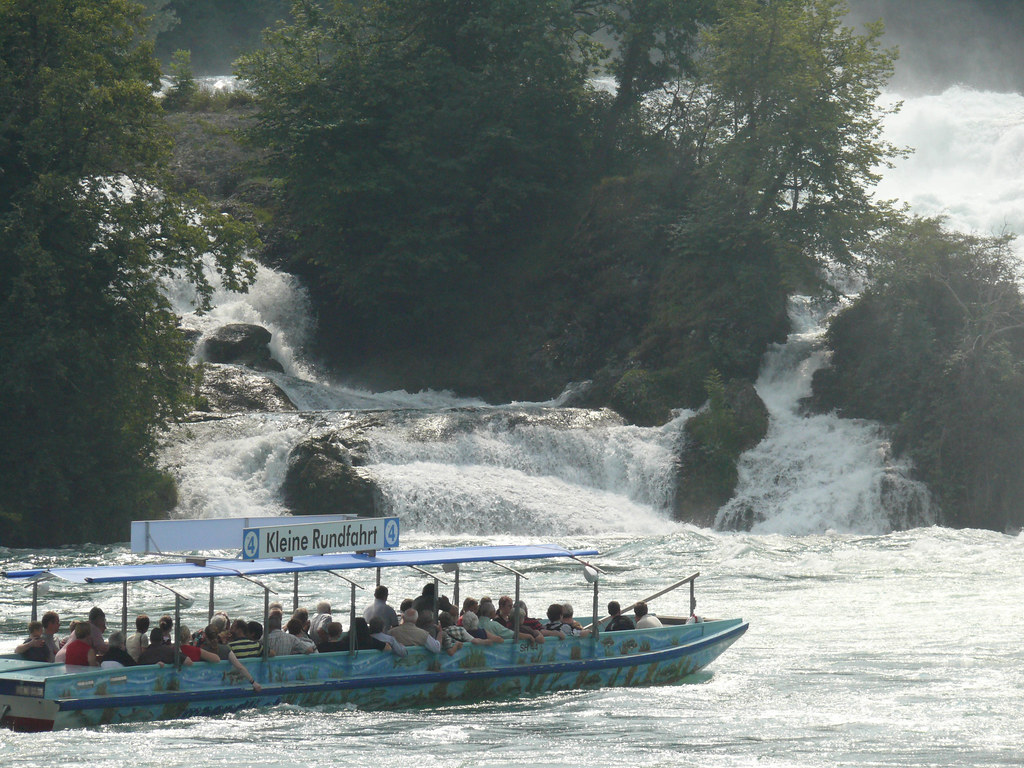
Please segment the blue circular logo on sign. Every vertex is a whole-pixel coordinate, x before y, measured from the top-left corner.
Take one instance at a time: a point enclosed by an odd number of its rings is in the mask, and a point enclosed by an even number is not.
[[[393,547],[398,544],[399,532],[399,527],[397,519],[392,519],[387,521],[384,532],[385,546]]]
[[[254,559],[258,557],[259,551],[259,538],[258,531],[254,530],[250,530],[245,532],[243,540],[243,555],[247,558]]]

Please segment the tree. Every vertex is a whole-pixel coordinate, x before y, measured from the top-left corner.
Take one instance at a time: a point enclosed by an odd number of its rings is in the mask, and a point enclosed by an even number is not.
[[[367,1],[322,7],[314,2],[295,3],[295,23],[267,34],[264,47],[243,59],[240,71],[256,94],[260,111],[253,139],[270,151],[271,171],[283,182],[284,210],[295,231],[295,267],[315,277],[334,312],[322,318],[354,355],[363,349],[423,343],[464,322],[478,285],[501,268],[512,243],[529,236],[566,195],[575,175],[581,172],[592,125],[587,61],[581,55],[573,17],[559,0],[397,0],[387,3]]]
[[[155,471],[155,454],[160,427],[187,412],[194,383],[186,346],[161,286],[169,275],[186,275],[195,285],[202,304],[212,293],[204,259],[208,259],[228,287],[243,288],[255,266],[242,258],[251,231],[214,211],[198,196],[174,197],[161,188],[160,162],[166,147],[158,127],[161,108],[154,95],[160,74],[146,39],[141,7],[125,0],[3,0],[0,4],[0,295],[0,420],[5,428],[0,457],[0,543],[14,545],[124,540],[127,520],[166,509],[173,500],[173,482]]]
[[[842,23],[847,7],[841,0],[722,0],[718,21],[706,31],[697,79],[676,84],[668,96],[652,107],[652,122],[667,135],[673,136],[702,171],[710,193],[709,203],[767,223],[798,257],[847,262],[868,233],[879,226],[887,208],[871,198],[881,168],[903,152],[882,138],[882,119],[897,108],[880,105],[879,94],[893,72],[894,52],[881,49],[882,24],[871,24],[862,35]]]
[[[1015,254],[1009,237],[982,237],[945,231],[937,220],[915,219],[889,231],[869,250],[873,284],[831,323],[827,338],[833,353],[830,367],[815,374],[814,395],[823,409],[839,408],[844,415],[882,421],[892,427],[896,452],[908,454],[938,499],[946,524],[1004,529],[1019,527],[1024,520],[1019,503],[1024,486],[1018,463],[1024,452],[1024,306]]]

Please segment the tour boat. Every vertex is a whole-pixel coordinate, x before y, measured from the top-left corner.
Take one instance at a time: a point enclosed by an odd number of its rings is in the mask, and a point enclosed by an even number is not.
[[[541,645],[522,641],[491,645],[466,645],[451,655],[413,647],[405,657],[372,649],[248,659],[241,661],[262,688],[258,693],[229,662],[136,666],[107,669],[25,661],[15,656],[0,657],[0,724],[19,730],[47,730],[212,715],[285,704],[303,707],[349,705],[367,709],[388,709],[613,686],[626,687],[674,684],[705,668],[744,633],[749,625],[741,619],[693,621],[691,617],[661,617],[662,628],[608,632],[598,620],[590,637],[549,638]],[[264,614],[271,590],[258,578],[293,573],[296,604],[300,574],[327,571],[351,584],[352,605],[347,627],[355,616],[356,582],[349,578],[363,572],[390,568],[441,569],[434,584],[454,574],[455,605],[458,601],[460,564],[493,563],[514,574],[518,601],[522,574],[510,562],[555,558],[579,562],[594,587],[594,613],[596,617],[600,569],[588,560],[596,550],[572,550],[550,545],[514,545],[338,553],[249,559],[191,558],[185,561],[118,566],[36,569],[6,572],[6,578],[25,580],[33,589],[33,614],[38,585],[51,578],[86,584],[123,584],[122,624],[126,626],[128,586],[131,582],[154,581],[174,592],[176,620],[190,599],[182,590],[163,583],[168,580],[209,579],[212,606],[216,581],[241,577],[264,588]],[[689,584],[693,612],[695,573],[668,588]]]

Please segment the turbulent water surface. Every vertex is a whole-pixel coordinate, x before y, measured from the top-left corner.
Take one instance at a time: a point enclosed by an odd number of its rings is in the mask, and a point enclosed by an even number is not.
[[[745,523],[751,532],[713,532],[671,522],[674,458],[687,412],[659,429],[625,426],[614,414],[558,408],[558,402],[493,406],[443,393],[369,392],[323,377],[301,353],[312,329],[306,296],[293,279],[265,268],[248,296],[219,295],[215,311],[201,318],[188,313],[188,292],[168,286],[186,324],[203,333],[227,322],[259,323],[273,332],[272,351],[285,373],[271,375],[300,409],[295,413],[242,415],[181,428],[169,440],[161,459],[181,482],[181,517],[282,514],[280,490],[290,450],[306,436],[356,428],[365,442],[366,472],[379,486],[389,511],[402,517],[404,546],[547,541],[602,550],[603,598],[631,602],[697,570],[699,614],[749,619],[751,630],[697,679],[674,687],[570,693],[393,713],[286,707],[222,717],[37,735],[0,733],[0,766],[80,759],[97,764],[150,766],[334,764],[380,766],[412,761],[458,765],[861,766],[1002,766],[1024,764],[1019,713],[1024,707],[1022,536],[936,528],[926,493],[891,456],[884,432],[875,424],[801,413],[812,372],[826,361],[820,343],[822,318],[831,309],[795,299],[793,336],[768,354],[757,387],[772,416],[769,437],[741,460],[738,496],[720,513],[719,524]],[[954,90],[910,99],[887,127],[889,139],[919,150],[885,175],[879,194],[908,201],[919,213],[945,215],[952,226],[985,234],[1024,229],[1024,101],[1019,95]],[[590,595],[577,566],[526,565],[525,599],[537,615],[553,600],[575,602],[578,614],[589,612]],[[1,568],[134,561],[123,547],[95,547],[84,552],[0,550]],[[67,620],[99,604],[119,624],[120,590],[55,584],[44,600]],[[25,587],[0,579],[0,645],[13,646],[22,634],[30,603]],[[263,596],[240,581],[219,587],[218,605],[233,615],[258,616]],[[462,593],[499,595],[515,587],[501,570],[482,566],[465,570]],[[314,575],[302,581],[301,604],[328,597],[339,607],[349,598],[336,579]],[[173,608],[158,586],[133,586],[130,609],[158,615]],[[417,594],[422,578],[405,572],[388,574],[393,597]],[[688,595],[672,593],[652,603],[655,612],[685,613]],[[205,609],[197,605],[185,618],[193,627],[204,623]],[[291,583],[275,584],[289,604]]]

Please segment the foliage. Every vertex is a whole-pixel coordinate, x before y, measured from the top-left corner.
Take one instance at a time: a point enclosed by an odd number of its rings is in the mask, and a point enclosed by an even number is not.
[[[171,73],[171,84],[166,93],[163,103],[165,109],[176,110],[187,106],[193,101],[200,90],[193,73],[191,65],[191,55],[189,51],[179,50],[173,54],[170,67]]]
[[[330,325],[372,346],[400,347],[437,338],[465,320],[479,287],[506,268],[505,254],[563,201],[582,165],[590,130],[586,59],[575,34],[575,22],[558,0],[495,0],[469,3],[444,0],[398,0],[389,3],[361,2],[324,7],[311,2],[295,4],[295,24],[268,33],[264,48],[243,59],[240,70],[258,97],[260,112],[254,139],[271,151],[272,171],[283,181],[298,267],[313,271],[329,293],[335,321]]]
[[[870,251],[875,280],[857,301],[833,320],[827,337],[834,352],[831,367],[815,375],[814,394],[822,407],[838,407],[844,415],[881,420],[894,428],[896,450],[909,454],[938,498],[946,523],[1004,529],[1024,523],[1019,504],[1024,485],[1018,464],[1024,452],[1024,298],[1021,293],[1016,261],[1008,237],[982,237],[946,232],[938,221],[918,219],[890,232]]]
[[[144,34],[140,6],[123,0],[9,0],[0,4],[0,168],[0,390],[0,421],[6,428],[0,454],[0,541],[8,545],[124,539],[128,519],[158,512],[174,497],[166,481],[153,467],[159,427],[188,411],[194,376],[183,337],[161,287],[164,278],[181,273],[194,283],[202,302],[213,293],[202,260],[206,253],[228,287],[243,288],[254,267],[240,257],[251,236],[248,229],[216,213],[198,196],[174,197],[160,190],[159,161],[166,148],[157,125],[162,108],[154,97],[159,72]]]
[[[862,36],[842,23],[847,6],[840,0],[721,0],[718,21],[706,31],[700,69],[694,79],[677,83],[650,111],[653,124],[672,137],[700,171],[712,206],[726,205],[740,215],[766,222],[795,258],[847,261],[887,211],[870,197],[880,169],[903,152],[881,138],[881,120],[899,106],[885,108],[879,104],[880,91],[893,72],[894,52],[880,49],[881,23],[870,25]]]

